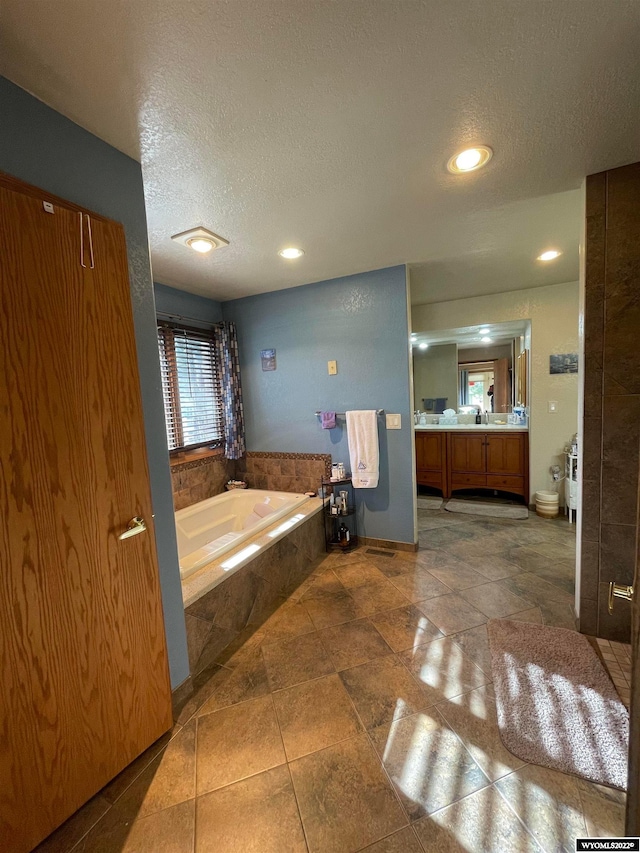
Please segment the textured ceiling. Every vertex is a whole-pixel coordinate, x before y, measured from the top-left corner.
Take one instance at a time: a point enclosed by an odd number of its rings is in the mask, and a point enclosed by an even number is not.
[[[525,334],[528,327],[528,321],[514,321],[499,323],[491,323],[479,326],[464,327],[411,334],[414,350],[421,343],[426,343],[430,346],[444,344],[457,343],[460,349],[479,349],[485,346],[492,347],[509,342],[514,338]],[[490,343],[484,344],[481,340],[480,328],[485,328],[489,330],[487,336],[491,338]]]
[[[73,120],[142,163],[155,279],[222,300],[405,262],[413,264],[417,302],[577,279],[577,238],[581,208],[575,193],[585,175],[640,159],[640,76],[638,70],[639,0],[291,0],[190,0],[0,0],[0,72]],[[484,171],[456,177],[445,172],[445,162],[454,151],[473,143],[491,144],[496,154]],[[230,240],[231,245],[208,256],[198,256],[170,240],[172,234],[201,224]],[[563,245],[562,262],[543,271],[532,259],[548,243]],[[291,244],[305,248],[305,257],[294,263],[280,259],[276,250]]]

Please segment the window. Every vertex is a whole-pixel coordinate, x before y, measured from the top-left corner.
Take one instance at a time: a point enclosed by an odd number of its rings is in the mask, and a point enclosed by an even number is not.
[[[158,339],[168,443],[170,451],[201,446],[221,446],[223,442],[223,416],[219,365],[213,332],[162,323],[158,327]]]

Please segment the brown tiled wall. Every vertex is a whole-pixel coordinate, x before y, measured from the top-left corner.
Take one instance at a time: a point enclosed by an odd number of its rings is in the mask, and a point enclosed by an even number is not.
[[[613,615],[607,612],[608,583],[612,581],[623,584],[633,584],[638,512],[637,506],[640,433],[640,219],[640,167],[639,163],[591,176],[587,180],[587,224],[584,335],[584,410],[580,625],[582,631],[608,639],[628,642],[630,635],[630,605],[618,598]]]
[[[317,492],[321,478],[330,476],[331,456],[327,454],[248,452],[237,464],[236,478],[246,480],[250,488],[267,489],[281,491],[304,492],[310,490]]]
[[[243,479],[253,488],[295,492],[317,491],[322,477],[329,477],[332,457],[328,454],[249,452],[239,461],[226,460],[222,455],[184,463],[172,466],[171,471],[174,501],[174,508],[178,510],[223,492],[225,484],[229,479]]]
[[[171,466],[171,473],[174,503],[174,508],[178,510],[223,492],[225,483],[234,477],[236,463],[221,455]]]

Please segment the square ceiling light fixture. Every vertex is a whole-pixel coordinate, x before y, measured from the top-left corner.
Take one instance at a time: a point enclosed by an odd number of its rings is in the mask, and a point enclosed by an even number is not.
[[[208,253],[215,249],[229,245],[229,241],[201,226],[172,236],[171,239],[176,241],[191,249],[202,254]]]

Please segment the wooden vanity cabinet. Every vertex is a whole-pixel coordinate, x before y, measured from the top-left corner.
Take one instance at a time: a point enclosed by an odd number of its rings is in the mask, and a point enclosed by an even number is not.
[[[417,483],[421,485],[429,486],[441,490],[445,496],[447,485],[447,468],[446,464],[447,452],[447,432],[415,432],[416,461]]]
[[[509,492],[520,495],[528,500],[528,434],[524,432],[510,433],[458,433],[448,432],[449,449],[448,493],[461,489],[482,488]]]
[[[528,469],[528,436],[527,432],[435,431],[415,431],[417,484],[440,489],[444,498],[461,489],[486,488],[520,495],[528,501],[529,496]]]

